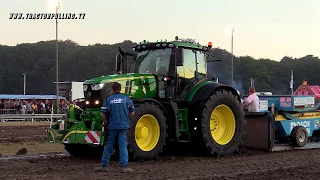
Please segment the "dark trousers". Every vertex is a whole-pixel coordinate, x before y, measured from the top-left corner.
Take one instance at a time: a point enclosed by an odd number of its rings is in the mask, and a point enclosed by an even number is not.
[[[110,161],[110,158],[112,154],[114,148],[115,140],[118,139],[119,150],[120,156],[120,166],[121,168],[129,166],[128,165],[128,158],[127,139],[127,129],[109,129],[108,138],[108,139],[104,147],[103,158],[102,156],[101,165],[103,167],[109,166],[108,165]]]

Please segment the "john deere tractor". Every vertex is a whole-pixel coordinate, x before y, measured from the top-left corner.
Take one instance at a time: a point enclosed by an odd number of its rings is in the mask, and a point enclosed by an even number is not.
[[[133,100],[137,112],[131,119],[131,126],[128,132],[128,149],[131,156],[140,159],[151,159],[157,157],[162,151],[167,142],[193,142],[205,148],[208,153],[219,156],[231,154],[238,150],[242,143],[245,122],[240,97],[234,88],[208,80],[207,75],[207,59],[211,56],[207,53],[212,49],[211,41],[206,47],[191,40],[176,38],[172,41],[160,41],[152,42],[144,41],[132,47],[135,53],[129,53],[120,48],[116,58],[116,74],[103,76],[85,81],[83,87],[86,107],[75,116],[70,112],[67,118],[59,120],[52,128],[48,129],[48,138],[49,142],[63,143],[66,149],[74,156],[97,153],[101,155],[103,146],[107,136],[107,129],[102,125],[100,117],[100,109],[104,101],[111,94],[113,82],[119,82],[122,86],[121,92]],[[135,63],[134,73],[128,73],[127,60],[133,58]]]

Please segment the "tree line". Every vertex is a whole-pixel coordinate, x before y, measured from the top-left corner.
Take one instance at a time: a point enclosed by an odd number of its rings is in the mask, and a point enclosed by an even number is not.
[[[12,46],[0,45],[0,94],[23,94],[23,73],[27,72],[26,79],[26,94],[55,94],[56,66],[56,41],[43,41],[35,43],[25,43]],[[317,77],[320,72],[320,62],[319,58],[312,55],[308,55],[298,58],[284,56],[281,61],[276,61],[269,59],[255,59],[249,56],[234,56],[234,85],[238,90],[247,94],[247,89],[251,86],[250,78],[253,78],[255,87],[257,91],[269,91],[275,94],[290,94],[291,90],[289,88],[291,70],[294,70],[294,90],[301,84],[302,80],[307,80],[309,84],[320,85],[320,79]],[[115,44],[98,44],[82,46],[71,40],[59,41],[59,81],[83,81],[100,76],[114,73],[115,61],[115,57],[119,47],[131,52],[131,47],[137,43],[128,40]],[[209,53],[222,61],[214,61],[208,63],[208,78],[214,77],[219,79],[219,82],[229,85],[231,84],[231,54],[225,50],[219,48],[215,48]]]

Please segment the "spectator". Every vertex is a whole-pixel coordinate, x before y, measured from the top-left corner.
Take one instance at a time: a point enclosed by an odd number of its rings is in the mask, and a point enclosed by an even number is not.
[[[107,142],[104,148],[103,156],[101,162],[101,166],[94,169],[94,171],[99,172],[108,171],[107,167],[109,164],[110,158],[112,154],[116,138],[118,142],[120,154],[120,166],[124,172],[131,172],[134,170],[128,167],[128,160],[127,137],[127,132],[130,127],[130,123],[129,114],[134,115],[134,107],[131,99],[124,95],[120,93],[121,88],[121,84],[117,83],[113,83],[112,88],[114,93],[106,99],[103,104],[101,108],[101,117],[103,124],[108,123],[108,131],[109,133]],[[106,115],[108,112],[108,122],[106,122]]]
[[[27,104],[26,102],[26,110],[27,112],[25,113],[30,114],[33,112],[32,107],[32,103],[29,99]]]
[[[4,102],[3,100],[0,100],[0,109],[5,109]]]
[[[5,105],[4,104],[3,100],[0,100],[0,114],[4,114]]]
[[[23,104],[21,110],[22,114],[26,114],[26,102],[23,102]]]
[[[244,109],[248,108],[248,112],[259,112],[259,98],[256,94],[255,92],[255,88],[254,87],[250,87],[249,90],[249,95],[243,107],[243,109]]]
[[[28,100],[18,100],[20,99],[10,100],[0,99],[0,110],[1,108],[0,114],[33,114],[31,113],[51,114],[51,110],[52,106],[54,100],[40,100],[36,99]],[[70,104],[68,101],[64,100],[60,100],[59,103],[59,113],[66,113],[69,105]]]

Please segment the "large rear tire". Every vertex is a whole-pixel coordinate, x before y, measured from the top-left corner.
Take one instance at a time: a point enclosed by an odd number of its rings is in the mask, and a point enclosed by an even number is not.
[[[201,118],[201,131],[204,144],[209,151],[210,154],[218,156],[230,155],[238,151],[243,142],[243,137],[245,132],[244,128],[245,124],[244,113],[242,109],[242,106],[235,94],[228,90],[220,90],[215,92],[206,100],[205,104],[201,107],[200,112]]]
[[[166,118],[162,110],[156,103],[148,102],[144,102],[136,107],[135,114],[131,119],[130,126],[128,133],[128,147],[129,153],[132,158],[137,159],[144,160],[153,159],[159,155],[163,150],[164,145],[165,147],[167,134],[166,130],[167,130]]]

